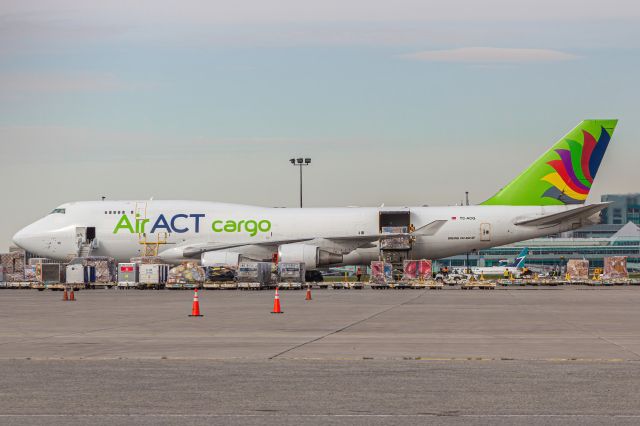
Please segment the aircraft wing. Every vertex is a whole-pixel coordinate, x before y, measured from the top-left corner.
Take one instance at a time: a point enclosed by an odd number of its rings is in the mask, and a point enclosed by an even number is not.
[[[257,242],[253,241],[247,241],[243,242],[226,244],[214,243],[206,243],[184,247],[183,252],[183,256],[192,258],[202,254],[203,253],[211,251],[217,251],[249,246],[256,246],[267,247],[272,246],[276,247],[283,244],[288,244],[309,241],[314,238],[306,238],[304,239],[274,240],[261,241]]]
[[[580,207],[566,211],[534,218],[524,219],[515,222],[515,225],[524,226],[552,226],[570,220],[587,218],[607,207],[611,203],[598,203]]]
[[[381,239],[390,238],[401,236],[430,236],[435,234],[448,220],[435,220],[421,227],[410,233],[399,233],[345,236],[317,238],[283,239],[279,240],[249,241],[228,244],[212,243],[205,243],[186,246],[183,249],[183,256],[193,258],[198,256],[205,252],[225,250],[248,246],[271,247],[276,247],[280,245],[297,243],[318,240],[319,246],[323,247],[322,240],[328,240],[330,243],[353,247],[349,251],[361,247],[366,246]]]

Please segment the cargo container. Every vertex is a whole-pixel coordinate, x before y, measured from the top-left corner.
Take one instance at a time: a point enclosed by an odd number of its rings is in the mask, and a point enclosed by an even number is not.
[[[240,262],[238,267],[237,280],[238,288],[249,289],[257,289],[269,287],[272,283],[271,276],[271,272],[272,264],[269,262]]]
[[[279,263],[278,265],[279,287],[285,289],[301,289],[305,281],[305,263]]]
[[[61,275],[60,264],[42,263],[35,265],[36,271],[36,279],[38,282],[47,284],[52,283],[61,283]]]
[[[139,284],[143,287],[152,287],[158,289],[164,286],[167,280],[169,265],[163,264],[141,264],[138,266],[139,270]]]
[[[81,264],[74,264],[66,266],[66,282],[69,284],[90,284],[95,282],[95,267],[91,266],[85,266]]]
[[[118,287],[123,288],[136,287],[138,283],[139,279],[138,272],[138,265],[135,263],[118,263]]]

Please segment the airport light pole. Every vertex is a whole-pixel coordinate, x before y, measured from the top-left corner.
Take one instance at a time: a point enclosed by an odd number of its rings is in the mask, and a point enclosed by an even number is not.
[[[311,163],[311,158],[292,158],[289,160],[292,165],[297,166],[299,167],[300,185],[300,208],[304,207],[303,206],[303,194],[302,171],[302,167],[305,166],[309,166]]]

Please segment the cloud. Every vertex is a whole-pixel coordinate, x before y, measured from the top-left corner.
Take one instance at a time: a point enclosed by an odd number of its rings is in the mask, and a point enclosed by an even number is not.
[[[556,50],[546,49],[516,48],[476,47],[469,47],[467,48],[461,48],[441,50],[430,50],[417,52],[400,56],[404,58],[421,61],[438,62],[477,63],[517,63],[550,62],[563,61],[577,59],[576,55]]]

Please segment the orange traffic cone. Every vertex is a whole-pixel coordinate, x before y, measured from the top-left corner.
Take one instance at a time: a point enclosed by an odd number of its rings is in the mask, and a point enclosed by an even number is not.
[[[70,289],[69,297],[69,301],[75,301],[74,290],[72,286]]]
[[[66,301],[70,300],[68,298],[68,296],[67,287],[65,286],[64,288],[63,299],[61,300]]]
[[[275,292],[274,300],[274,304],[273,311],[270,313],[276,314],[280,314],[284,312],[281,309],[279,296],[278,291],[278,287],[276,287]]]
[[[188,316],[193,317],[200,317],[204,316],[200,314],[199,303],[198,293],[198,289],[196,288],[194,292],[194,295],[192,307],[192,313]]]
[[[305,300],[310,301],[308,300],[312,300],[311,292],[311,288],[308,284],[307,288]]]

